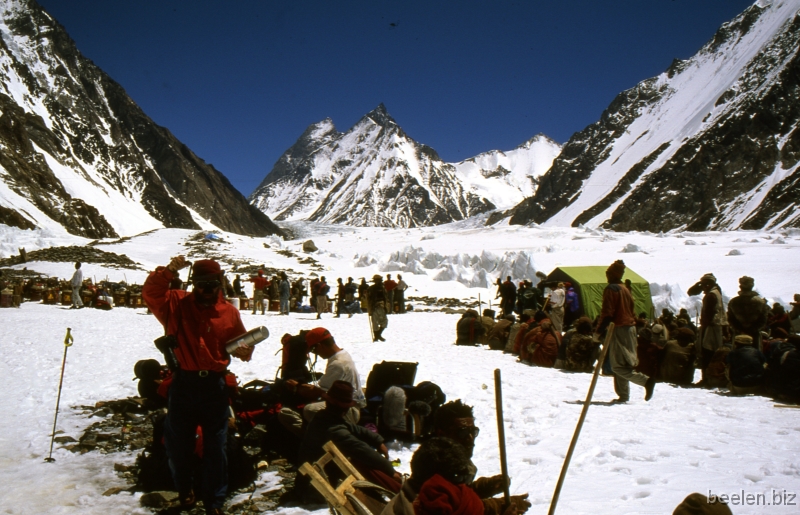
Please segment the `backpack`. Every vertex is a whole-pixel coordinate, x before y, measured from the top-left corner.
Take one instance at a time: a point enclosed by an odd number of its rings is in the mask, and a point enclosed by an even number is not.
[[[303,330],[297,335],[292,335],[286,334],[281,338],[282,348],[282,362],[280,372],[280,379],[293,379],[301,383],[307,383],[311,381],[311,374],[307,366],[308,356],[308,345],[307,347],[305,336],[308,331]]]

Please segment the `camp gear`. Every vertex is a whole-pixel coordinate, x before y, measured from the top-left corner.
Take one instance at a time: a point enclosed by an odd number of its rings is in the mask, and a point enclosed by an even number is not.
[[[174,351],[178,344],[177,339],[174,335],[166,334],[153,341],[156,347],[163,355],[168,368],[171,371],[179,370],[180,366]]]
[[[56,460],[52,456],[53,447],[56,430],[57,418],[58,414],[64,374],[68,348],[73,345],[74,340],[71,334],[71,328],[67,328],[67,330],[64,341],[64,355],[62,361],[61,371],[57,397],[52,434],[51,435],[51,440],[49,454],[45,461],[48,462],[53,462]]]
[[[548,514],[553,515],[555,512],[560,492],[564,482],[571,458],[577,443],[580,432],[588,411],[601,367],[610,346],[612,336],[615,324],[611,323],[608,327],[602,353],[596,365],[587,395],[572,439],[558,480]]]
[[[374,365],[367,378],[365,396],[370,399],[376,396],[382,396],[389,387],[394,386],[412,386],[417,372],[418,363],[414,362],[403,362],[384,361]]]

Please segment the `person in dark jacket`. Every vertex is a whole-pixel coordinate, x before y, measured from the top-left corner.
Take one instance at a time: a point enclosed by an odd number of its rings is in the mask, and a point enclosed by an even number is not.
[[[476,345],[485,334],[486,330],[481,322],[477,311],[469,308],[462,316],[457,323],[456,330],[457,336],[456,345]]]
[[[748,335],[739,335],[734,338],[735,349],[726,356],[727,369],[726,374],[730,382],[728,386],[731,393],[737,395],[743,395],[758,392],[764,384],[766,372],[764,367],[766,359],[762,352],[753,345],[753,338]]]
[[[505,282],[501,283],[499,287],[499,295],[501,298],[501,308],[504,316],[511,314],[513,314],[516,301],[517,288],[512,281],[510,276],[508,276]]]
[[[342,278],[337,278],[337,283],[336,306],[336,313],[334,318],[339,318],[344,310],[346,292],[345,291],[345,285],[343,282]]]
[[[751,336],[756,349],[762,350],[761,339],[761,331],[767,325],[768,311],[766,300],[754,291],[754,278],[744,276],[739,279],[740,290],[737,296],[731,299],[728,305],[727,314],[728,321],[735,334],[743,334]]]
[[[353,397],[354,387],[346,381],[335,381],[323,395],[326,405],[310,422],[300,448],[300,463],[315,462],[324,455],[325,451],[322,446],[331,440],[346,458],[369,480],[387,488],[395,493],[399,492],[403,477],[393,467],[389,459],[389,454],[383,438],[378,434],[344,419],[345,415],[356,403]]]
[[[786,335],[790,334],[792,330],[791,323],[788,314],[785,309],[781,304],[776,302],[774,303],[768,319],[768,325],[771,337],[782,337],[784,333],[776,331],[781,328]]]
[[[800,401],[800,335],[790,335],[785,342],[780,342],[772,346],[769,356],[768,382],[771,393],[781,400],[792,402]]]
[[[244,295],[243,288],[240,275],[236,274],[232,285],[233,287],[235,296],[240,297]]]
[[[357,289],[358,293],[358,299],[360,303],[362,310],[368,310],[368,303],[367,294],[369,287],[367,283],[365,278],[362,277]]]
[[[381,276],[377,274],[373,276],[373,284],[367,289],[367,303],[373,329],[373,341],[386,341],[382,335],[383,331],[388,327],[388,320],[387,315],[390,304],[388,294],[385,288]]]
[[[290,300],[291,290],[287,275],[285,272],[280,272],[280,281],[278,287],[280,307],[280,314],[289,316],[290,306]]]

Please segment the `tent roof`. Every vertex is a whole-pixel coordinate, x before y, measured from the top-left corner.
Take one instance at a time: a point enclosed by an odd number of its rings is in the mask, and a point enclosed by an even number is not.
[[[571,267],[556,267],[580,284],[595,284],[599,283],[606,284],[607,280],[605,273],[607,266],[575,266]],[[630,279],[632,283],[638,283],[649,284],[648,281],[627,267],[623,276],[623,280]]]

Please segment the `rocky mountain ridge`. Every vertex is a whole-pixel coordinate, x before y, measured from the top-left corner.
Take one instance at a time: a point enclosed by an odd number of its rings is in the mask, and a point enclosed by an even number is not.
[[[444,162],[433,149],[410,138],[381,104],[344,133],[337,131],[332,121],[327,119],[309,126],[293,146],[284,153],[256,190],[249,197],[252,204],[276,220],[305,220],[361,226],[411,227],[435,225],[463,219],[501,207],[509,208],[533,192],[536,178],[546,170],[560,149],[560,145],[540,134],[510,152],[492,151],[455,164]]]
[[[690,60],[675,60],[665,72],[617,95],[598,121],[572,136],[539,184],[535,194],[505,214],[512,224],[583,225],[624,231],[633,230],[665,231],[670,230],[741,229],[800,227],[800,173],[797,168],[800,157],[800,1],[773,2],[766,0],[755,3],[738,17],[722,26],[710,41]],[[495,215],[491,221],[502,219],[505,215]]]
[[[220,172],[197,156],[165,128],[158,126],[131,100],[122,87],[81,54],[62,26],[32,0],[4,0],[0,6],[0,201],[0,223],[24,229],[47,227],[90,238],[126,236],[161,227],[188,228],[217,228],[241,234],[264,235],[281,232],[264,214],[251,206]]]

